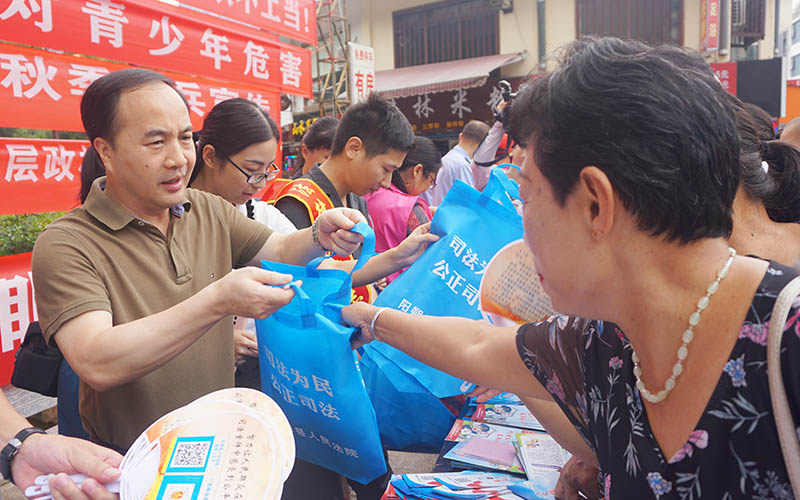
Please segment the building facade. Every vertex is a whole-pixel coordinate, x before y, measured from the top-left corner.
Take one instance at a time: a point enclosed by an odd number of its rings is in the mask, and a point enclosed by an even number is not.
[[[431,2],[426,0],[346,0],[351,40],[374,48],[376,89],[396,102],[414,124],[417,132],[439,139],[454,136],[466,120],[473,119],[491,120],[491,108],[499,99],[495,83],[504,78],[514,85],[547,68],[549,58],[556,49],[579,37],[589,35],[610,35],[656,43],[674,43],[700,51],[710,63],[766,59],[788,55],[790,36],[800,42],[800,21],[792,27],[792,0],[448,0]],[[800,46],[792,50],[798,62],[796,70],[800,76]]]

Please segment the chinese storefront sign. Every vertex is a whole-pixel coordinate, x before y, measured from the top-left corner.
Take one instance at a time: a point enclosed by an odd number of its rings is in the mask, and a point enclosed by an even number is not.
[[[700,48],[702,52],[718,50],[719,46],[720,14],[720,0],[701,0],[701,21],[700,25],[701,29],[701,46]]]
[[[312,97],[310,50],[274,41],[273,37],[250,30],[243,34],[212,20],[201,21],[192,16],[189,10],[149,0],[84,0],[13,0],[4,7],[0,4],[0,36],[3,40],[39,47],[52,48],[124,62],[254,86],[272,91]],[[34,66],[34,71],[48,73],[45,68]]]
[[[490,123],[494,120],[493,115],[493,110],[502,100],[502,95],[496,84],[499,78],[491,78],[481,87],[433,93],[391,99],[410,121],[415,132],[423,135],[444,134],[457,134],[469,120],[478,120]],[[511,85],[516,89],[522,79],[511,79]]]
[[[726,63],[711,63],[711,66],[717,79],[720,81],[724,88],[732,94],[737,96],[737,62],[728,62]]]
[[[0,116],[0,127],[15,127],[77,131],[83,131],[79,109],[81,96],[91,82],[110,72],[132,67],[127,65],[5,44],[0,44],[0,105],[4,111]],[[201,128],[203,116],[217,103],[233,97],[246,98],[258,104],[266,110],[277,120],[280,111],[279,94],[252,86],[244,86],[168,72],[161,72],[174,80],[187,98],[190,105],[190,116],[195,129]]]
[[[295,122],[293,122],[291,131],[292,139],[299,141],[301,140],[305,133],[312,124],[316,122],[320,118],[309,118],[311,119],[302,120]]]
[[[351,102],[356,103],[364,100],[375,90],[375,77],[374,48],[352,42],[348,42],[349,64],[349,77]]]
[[[314,0],[182,0],[181,3],[252,25],[313,45],[317,45],[316,16],[316,8]]]
[[[78,205],[78,195],[80,187],[80,174],[79,169],[85,152],[89,145],[89,141],[26,139],[18,138],[0,138],[0,207],[0,215],[31,213],[68,210]]]
[[[38,320],[35,304],[33,299],[34,291],[30,270],[31,264],[31,253],[0,257],[0,344],[2,348],[0,355],[0,386],[9,384],[14,365],[16,351],[23,339],[30,322]]]

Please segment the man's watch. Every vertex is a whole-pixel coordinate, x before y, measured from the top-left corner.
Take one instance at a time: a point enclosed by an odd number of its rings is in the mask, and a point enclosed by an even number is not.
[[[44,430],[33,427],[29,427],[21,430],[12,438],[0,452],[0,474],[6,479],[12,483],[14,483],[11,472],[11,467],[14,459],[21,447],[23,442],[29,437],[34,434],[47,434]]]

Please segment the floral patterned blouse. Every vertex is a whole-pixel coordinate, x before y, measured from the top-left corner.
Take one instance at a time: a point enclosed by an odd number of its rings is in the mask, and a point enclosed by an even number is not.
[[[793,499],[792,491],[781,453],[768,390],[766,345],[770,318],[775,300],[782,289],[796,274],[794,270],[771,262],[755,294],[749,311],[723,372],[697,425],[682,448],[672,457],[664,457],[651,429],[633,375],[632,349],[624,334],[614,324],[578,318],[556,317],[542,323],[526,325],[519,329],[517,340],[520,355],[533,374],[548,390],[598,457],[601,467],[598,479],[605,498],[707,499]],[[792,305],[785,328],[781,351],[783,377],[795,425],[800,440],[800,301],[799,297]]]

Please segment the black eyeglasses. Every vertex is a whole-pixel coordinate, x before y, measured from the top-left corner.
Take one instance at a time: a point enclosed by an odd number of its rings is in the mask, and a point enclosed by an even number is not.
[[[266,172],[262,173],[250,174],[241,168],[228,157],[227,160],[238,170],[247,177],[247,183],[252,185],[257,184],[263,181],[269,181],[274,179],[280,174],[280,169],[274,162],[274,161],[269,164]]]

